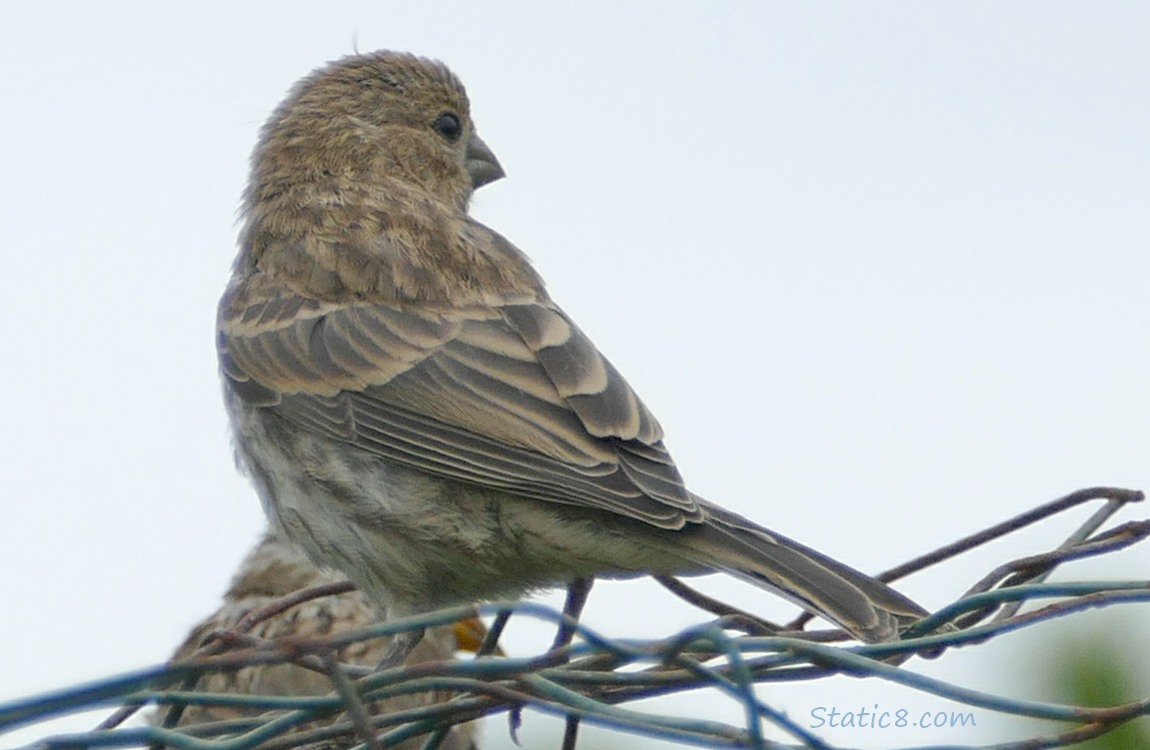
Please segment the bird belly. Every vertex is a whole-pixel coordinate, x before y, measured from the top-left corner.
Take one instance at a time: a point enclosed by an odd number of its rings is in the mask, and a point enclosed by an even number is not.
[[[686,572],[691,566],[656,542],[658,534],[674,533],[600,511],[514,495],[504,491],[435,476],[379,457],[349,444],[283,425],[276,415],[237,403],[232,424],[245,436],[240,462],[253,478],[270,521],[319,565],[344,572],[388,617],[396,617],[456,604],[518,597],[529,591],[561,585],[581,576],[629,577],[649,572]]]

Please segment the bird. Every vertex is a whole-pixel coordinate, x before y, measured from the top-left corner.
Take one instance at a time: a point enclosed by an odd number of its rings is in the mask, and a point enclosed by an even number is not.
[[[274,533],[266,533],[246,556],[234,576],[219,608],[194,627],[170,659],[174,662],[195,657],[217,632],[233,629],[250,614],[282,597],[307,588],[346,581],[342,573],[318,568],[303,553]],[[267,640],[327,638],[371,625],[379,620],[376,611],[360,591],[354,590],[305,601],[258,622],[247,633]],[[292,662],[258,664],[236,670],[204,673],[189,689],[206,693],[230,695],[313,696],[329,694],[335,690],[329,677]],[[453,626],[431,629],[407,657],[407,664],[449,660],[457,650],[475,650],[483,629],[476,617]],[[266,709],[255,707],[190,704],[184,707],[175,726],[181,729],[212,722],[260,716]],[[377,716],[445,702],[452,696],[446,690],[396,695],[368,706],[369,714]],[[388,647],[388,638],[353,642],[334,653],[341,663],[374,668]],[[439,746],[445,750],[478,750],[478,723],[471,722],[453,726]],[[316,729],[346,719],[337,713],[326,720],[300,725],[293,732]],[[351,732],[346,737],[326,742],[326,748],[351,747],[362,740]],[[406,739],[394,747],[412,750],[422,747],[426,736]],[[147,717],[156,726],[164,722],[168,710],[160,709]]]
[[[512,599],[579,580],[726,573],[781,595],[870,643],[893,640],[926,610],[884,583],[689,491],[665,443],[663,428],[625,379],[554,300],[524,251],[467,213],[474,191],[504,176],[502,165],[476,131],[465,88],[445,63],[404,52],[383,50],[349,55],[315,70],[296,84],[261,129],[243,202],[238,255],[218,310],[217,349],[238,462],[251,478],[273,525],[319,563],[345,572],[389,618],[407,616],[463,602]]]

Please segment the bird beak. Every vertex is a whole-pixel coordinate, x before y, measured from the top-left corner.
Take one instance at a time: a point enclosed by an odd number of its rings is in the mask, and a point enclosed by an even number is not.
[[[470,176],[473,190],[504,177],[505,173],[494,154],[486,144],[476,135],[472,135],[466,153],[466,168]]]

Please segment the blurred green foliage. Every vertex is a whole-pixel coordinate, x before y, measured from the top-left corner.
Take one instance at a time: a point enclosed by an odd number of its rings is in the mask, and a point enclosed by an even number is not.
[[[1145,651],[1145,632],[1132,639],[1123,639],[1118,632],[1109,632],[1105,638],[1096,633],[1091,637],[1084,633],[1070,636],[1053,644],[1045,651],[1048,658],[1053,654],[1058,657],[1041,669],[1049,679],[1050,699],[1063,703],[1084,706],[1114,706],[1144,697],[1145,684],[1150,673],[1150,654]],[[1074,746],[1075,750],[1125,750],[1150,749],[1150,717],[1142,717],[1098,738]],[[1127,621],[1126,626],[1147,628],[1147,621]]]

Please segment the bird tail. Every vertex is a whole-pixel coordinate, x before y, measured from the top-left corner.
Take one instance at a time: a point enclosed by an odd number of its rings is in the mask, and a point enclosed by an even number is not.
[[[696,498],[710,516],[705,525],[695,530],[691,547],[706,558],[699,561],[776,593],[831,620],[866,642],[880,642],[896,640],[902,627],[927,615],[927,611],[905,596],[878,580],[795,541],[760,526],[727,510]]]

